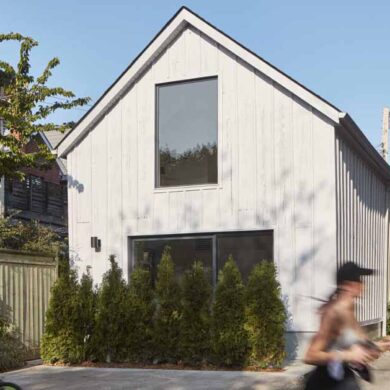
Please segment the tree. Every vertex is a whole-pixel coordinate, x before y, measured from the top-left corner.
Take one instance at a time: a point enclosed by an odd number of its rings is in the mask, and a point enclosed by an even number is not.
[[[0,177],[5,176],[23,179],[24,175],[23,169],[32,167],[43,169],[48,168],[55,158],[45,144],[37,143],[38,151],[28,153],[26,146],[38,132],[57,130],[63,132],[71,127],[71,123],[58,124],[47,121],[49,116],[59,109],[70,109],[87,104],[90,98],[76,98],[73,92],[60,87],[50,87],[46,85],[54,68],[58,66],[60,62],[58,58],[51,59],[40,76],[36,78],[30,73],[30,53],[33,47],[38,46],[38,42],[31,38],[17,33],[0,34],[0,44],[9,41],[15,41],[20,43],[20,54],[18,63],[15,68],[7,62],[0,60],[0,117],[3,121],[3,126],[6,131],[0,135]]]
[[[154,312],[154,292],[151,278],[150,271],[145,269],[138,265],[133,271],[131,275],[127,308],[128,336],[127,342],[128,348],[128,356],[131,361],[138,362],[145,362],[151,359],[152,355],[153,318]]]
[[[157,307],[154,328],[154,342],[155,360],[160,361],[176,362],[178,356],[178,347],[180,331],[180,326],[181,306],[180,302],[181,298],[181,292],[180,287],[175,278],[173,261],[172,261],[170,248],[167,246],[164,250],[161,261],[158,266],[156,285],[155,289],[156,293]]]
[[[284,338],[286,317],[285,307],[281,299],[280,285],[277,279],[276,267],[272,262],[264,261],[255,266],[249,276],[246,293],[247,297],[247,304],[246,313],[247,321],[246,325],[249,333],[250,347],[250,363],[261,367],[274,366],[280,366],[285,358],[285,342]]]
[[[183,302],[180,338],[180,355],[185,363],[194,364],[199,364],[208,358],[210,353],[210,331],[211,319],[210,315],[211,295],[212,290],[210,280],[210,276],[206,271],[200,261],[195,261],[191,269],[185,272],[182,286]]]
[[[220,271],[215,294],[215,300],[213,306],[212,339],[213,353],[217,364],[228,366],[241,366],[245,364],[248,350],[248,334],[245,328],[245,289],[240,272],[232,256],[229,257],[222,270]]]
[[[115,260],[115,256],[111,255],[109,258],[110,264],[110,269],[104,274],[98,295],[95,330],[93,336],[93,344],[96,357],[100,360],[109,362],[114,361],[120,361],[126,358],[127,320],[126,302],[128,292],[127,287],[122,275],[122,271]]]

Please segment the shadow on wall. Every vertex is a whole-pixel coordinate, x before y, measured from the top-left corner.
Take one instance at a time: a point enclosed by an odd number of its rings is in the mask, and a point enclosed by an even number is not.
[[[81,183],[76,179],[74,179],[72,175],[67,175],[67,178],[68,188],[74,188],[80,193],[84,192],[84,185]]]

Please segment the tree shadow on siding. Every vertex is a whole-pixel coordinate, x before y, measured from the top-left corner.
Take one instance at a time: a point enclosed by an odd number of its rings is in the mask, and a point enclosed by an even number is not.
[[[75,179],[72,175],[67,175],[67,178],[68,188],[74,188],[80,193],[84,192],[84,184],[82,184],[79,180]]]

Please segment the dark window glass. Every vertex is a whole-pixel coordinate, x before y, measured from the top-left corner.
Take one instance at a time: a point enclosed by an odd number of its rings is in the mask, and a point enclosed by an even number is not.
[[[132,240],[134,263],[146,267],[151,270],[154,280],[157,272],[157,267],[160,261],[164,249],[167,245],[171,247],[172,258],[175,265],[176,275],[179,279],[186,270],[190,268],[195,260],[201,260],[206,268],[210,270],[210,276],[214,282],[218,271],[221,270],[229,255],[232,255],[241,273],[244,280],[246,280],[254,266],[262,261],[273,261],[273,231],[256,232],[215,233],[205,237],[186,236],[170,238],[158,238],[136,239]],[[213,240],[216,240],[217,250],[213,253]]]
[[[157,170],[156,174],[157,180],[157,186],[172,186],[217,183],[217,122],[218,118],[217,107],[217,78],[162,85],[157,87]]]
[[[229,255],[232,255],[241,272],[243,279],[246,280],[250,272],[255,265],[263,260],[272,261],[273,259],[273,236],[272,232],[262,232],[250,233],[243,233],[220,235],[217,237],[218,259],[218,269],[221,270]]]
[[[212,261],[212,238],[194,238],[176,239],[163,239],[133,240],[135,263],[137,265],[141,265],[151,270],[152,276],[154,280],[157,273],[157,267],[161,259],[164,248],[168,245],[171,249],[171,253],[173,261],[175,265],[175,272],[178,279],[182,276],[185,271],[190,268],[195,260],[200,260],[210,273],[210,277],[211,279]]]

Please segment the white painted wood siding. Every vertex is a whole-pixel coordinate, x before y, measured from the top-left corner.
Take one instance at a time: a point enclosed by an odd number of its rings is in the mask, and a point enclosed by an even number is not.
[[[333,275],[336,268],[335,143],[334,126],[310,106],[193,28],[187,28],[154,62],[112,109],[68,156],[70,180],[69,189],[69,221],[71,250],[82,271],[86,265],[91,265],[94,278],[99,281],[108,264],[107,257],[112,253],[116,254],[125,272],[129,269],[128,236],[163,234],[267,229],[274,229],[274,253],[285,300],[291,317],[290,329],[305,331],[315,330],[317,323],[315,310],[318,305],[311,297],[325,298],[333,287]],[[218,76],[218,184],[170,188],[155,188],[155,84],[165,82],[196,78],[206,76]],[[90,249],[90,236],[98,236],[102,241],[102,250],[98,253]]]
[[[336,139],[336,176],[337,180],[336,189],[337,221],[337,251],[338,265],[352,259],[361,265],[376,270],[376,274],[371,277],[367,277],[364,295],[356,310],[359,320],[366,323],[379,322],[385,318],[387,263],[388,255],[387,251],[388,229],[388,208],[386,196],[386,184],[360,156],[338,133]]]

